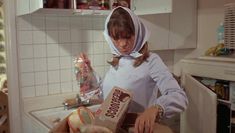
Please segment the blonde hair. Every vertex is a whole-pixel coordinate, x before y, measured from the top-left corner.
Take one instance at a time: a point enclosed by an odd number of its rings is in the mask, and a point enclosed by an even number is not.
[[[140,53],[143,55],[135,59],[135,62],[133,64],[134,67],[138,67],[140,65],[145,61],[146,61],[149,56],[149,53],[148,46],[147,42],[146,42],[143,47],[139,52]],[[121,57],[120,56],[116,56],[114,54],[111,61],[107,61],[108,63],[114,67],[118,67],[119,61]]]

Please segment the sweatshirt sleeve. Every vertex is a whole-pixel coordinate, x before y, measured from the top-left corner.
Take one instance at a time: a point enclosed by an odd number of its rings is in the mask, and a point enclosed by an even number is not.
[[[149,61],[150,65],[149,66],[149,72],[151,77],[156,83],[156,89],[159,89],[161,96],[157,98],[158,97],[155,97],[152,104],[157,104],[161,106],[163,108],[164,112],[163,117],[169,118],[173,116],[177,113],[179,113],[186,109],[188,102],[187,96],[186,95],[184,91],[179,85],[175,79],[161,59],[158,55],[154,54],[154,55]]]

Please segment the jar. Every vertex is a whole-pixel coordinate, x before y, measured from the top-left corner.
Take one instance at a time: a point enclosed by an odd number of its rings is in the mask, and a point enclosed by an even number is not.
[[[77,0],[77,8],[80,9],[88,9],[88,1],[86,0]]]
[[[101,10],[108,10],[109,8],[109,1],[107,0],[101,0],[100,2],[100,6]]]

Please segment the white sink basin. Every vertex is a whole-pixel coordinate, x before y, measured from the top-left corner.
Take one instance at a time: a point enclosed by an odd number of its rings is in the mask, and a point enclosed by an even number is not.
[[[64,107],[55,107],[57,108],[53,108],[40,110],[30,112],[31,115],[44,125],[49,129],[52,129],[53,127],[54,126],[59,122],[69,115],[72,111],[76,110],[77,109],[64,110]],[[93,105],[88,107],[90,109],[94,112],[101,106],[99,105]]]

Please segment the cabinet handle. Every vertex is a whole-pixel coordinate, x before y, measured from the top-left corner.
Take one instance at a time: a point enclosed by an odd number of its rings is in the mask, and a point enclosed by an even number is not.
[[[231,70],[224,70],[224,74],[231,75],[235,75],[235,71]]]

